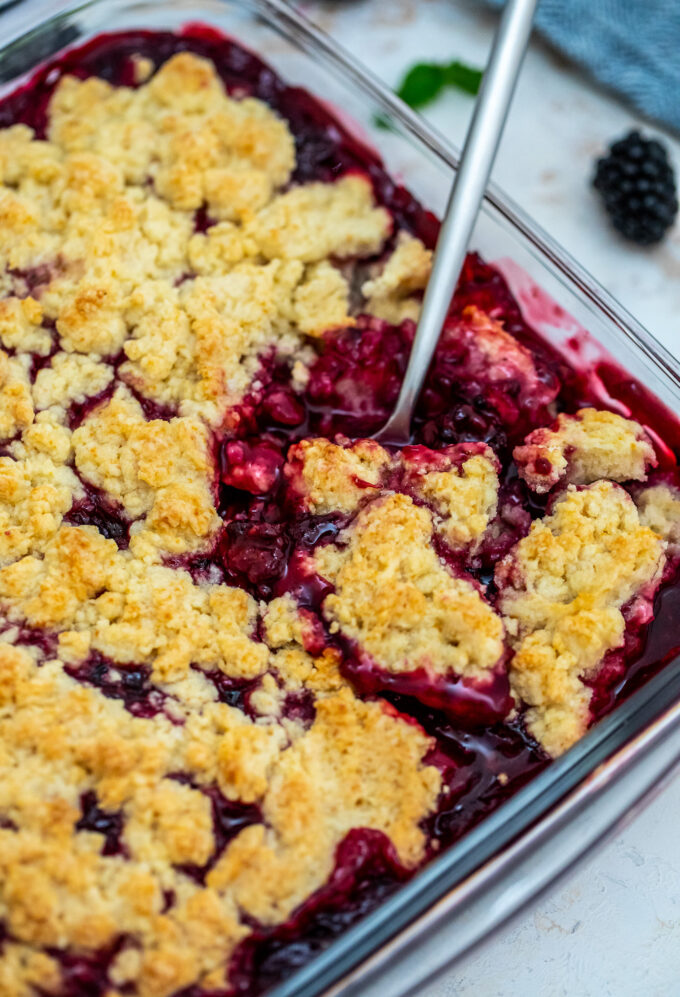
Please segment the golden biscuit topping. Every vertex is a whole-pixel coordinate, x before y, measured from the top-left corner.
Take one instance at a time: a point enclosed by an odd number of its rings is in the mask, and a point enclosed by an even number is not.
[[[348,530],[343,546],[333,545],[318,549],[315,559],[319,573],[334,584],[335,592],[324,599],[323,610],[332,627],[358,642],[361,650],[371,656],[380,667],[396,673],[421,669],[438,676],[449,672],[477,678],[498,664],[503,654],[503,624],[470,581],[452,576],[431,548],[432,522],[430,514],[403,495],[390,495],[368,504]]]
[[[677,488],[662,484],[658,484],[642,490],[636,498],[641,523],[652,530],[664,540],[668,542],[670,548],[676,551],[680,542],[680,493]]]
[[[16,945],[58,946],[64,942],[86,950],[105,947],[122,933],[136,940],[116,964],[119,978],[134,984],[141,996],[167,995],[194,981],[205,987],[223,986],[231,951],[250,930],[241,920],[243,912],[275,925],[329,876],[338,844],[351,827],[370,827],[390,835],[401,861],[410,868],[421,859],[426,840],[419,821],[434,807],[440,785],[439,771],[422,763],[431,743],[419,728],[380,703],[361,703],[347,688],[331,690],[317,703],[316,718],[308,732],[269,719],[254,723],[241,712],[200,694],[180,727],[163,714],[137,720],[119,703],[71,680],[56,659],[38,666],[29,651],[0,644],[0,810],[13,827],[0,830],[0,908]],[[183,870],[212,862],[216,848],[208,792],[216,784],[227,799],[261,806],[262,824],[253,810],[252,823],[225,846],[203,884]],[[101,833],[78,829],[82,795],[92,791],[104,813],[121,813],[120,832],[124,855],[104,853]],[[163,915],[163,890],[174,892],[174,905]],[[191,770],[193,783],[176,782],[173,772]],[[178,690],[188,707],[196,691]],[[234,613],[234,606],[222,620],[219,637]],[[68,714],[69,725],[57,722]]]
[[[332,184],[312,183],[300,186],[276,197],[256,215],[248,229],[263,256],[267,259],[299,260],[305,263],[312,263],[332,257],[369,256],[377,252],[391,232],[392,222],[386,209],[373,207],[373,196],[369,182],[361,176],[349,175]]]
[[[9,357],[5,352],[0,350],[0,439],[9,439],[29,427],[34,420],[34,410],[31,395],[30,382],[26,372],[20,361]]]
[[[304,440],[290,448],[286,473],[293,493],[299,496],[305,508],[314,513],[321,514],[334,511],[351,512],[365,501],[377,495],[384,475],[392,462],[388,452],[373,440],[361,440],[345,446],[320,438]]]
[[[158,565],[152,565],[118,549],[114,541],[104,539],[94,526],[61,527],[45,549],[43,558],[28,556],[0,569],[0,596],[10,619],[61,631],[74,631],[82,637],[74,644],[74,635],[68,634],[69,659],[74,657],[73,646],[77,647],[81,658],[94,650],[121,664],[149,662],[157,680],[171,683],[188,677],[191,665],[218,669],[234,677],[253,677],[267,669],[267,647],[251,639],[256,613],[255,600],[242,590],[223,586],[196,586],[186,573]]]
[[[173,553],[183,553],[200,545],[220,524],[213,504],[212,485],[214,473],[208,445],[208,435],[204,423],[193,417],[146,421],[139,404],[121,387],[111,399],[93,412],[73,434],[75,465],[85,479],[104,491],[133,518],[147,516],[134,530],[134,547],[143,557],[147,546],[156,546]]]
[[[43,312],[40,303],[32,297],[21,299],[17,297],[6,297],[0,300],[0,341],[5,348],[13,350],[31,351],[41,356],[46,355],[50,352],[52,340],[49,330],[42,326]],[[2,286],[2,279],[0,276],[0,291],[6,290]],[[4,193],[0,189],[0,204]]]
[[[59,352],[52,357],[49,364],[38,371],[33,386],[32,394],[36,410],[55,408],[63,410],[54,414],[62,420],[71,403],[82,403],[93,396],[97,396],[110,385],[114,377],[114,373],[110,365],[98,362],[88,356],[76,353]]]
[[[55,535],[65,514],[70,508],[74,499],[81,491],[80,483],[70,467],[63,465],[70,449],[68,442],[63,446],[64,440],[60,430],[43,423],[36,423],[33,428],[39,433],[32,433],[28,448],[24,443],[13,448],[20,453],[15,460],[12,456],[0,456],[0,564],[9,564],[27,554],[42,552]],[[33,447],[30,443],[40,442],[46,437],[46,447]]]
[[[363,295],[367,300],[366,311],[390,322],[397,324],[406,319],[417,321],[420,313],[420,300],[414,293],[424,291],[430,276],[432,252],[426,248],[421,241],[401,231],[397,239],[396,247],[377,275],[363,284],[361,289]]]
[[[263,620],[267,644],[275,651],[272,660],[278,678],[284,689],[296,692],[305,689],[313,690],[317,695],[336,691],[350,684],[340,673],[341,655],[335,647],[323,647],[320,653],[312,653],[318,643],[319,621],[313,614],[300,608],[292,597],[288,594],[272,600],[268,605]]]
[[[198,209],[206,200],[213,216],[225,220],[258,207],[269,198],[272,188],[286,183],[294,163],[294,147],[287,126],[262,102],[247,98],[239,101],[229,98],[211,63],[190,53],[180,53],[166,62],[148,83],[135,90],[111,86],[97,78],[80,81],[68,76],[60,84],[51,103],[49,138],[69,154],[87,152],[107,159],[127,184],[139,184],[151,175],[157,193],[178,210]]]
[[[183,52],[170,59],[138,88],[114,87],[97,78],[62,77],[50,102],[48,140],[36,141],[28,127],[16,125],[0,133],[0,211],[6,236],[0,249],[5,299],[0,302],[0,342],[7,348],[49,353],[52,337],[41,325],[43,317],[54,324],[63,351],[97,360],[124,352],[118,375],[149,399],[217,422],[226,406],[240,400],[255,373],[258,355],[269,345],[288,355],[305,335],[317,336],[330,327],[350,325],[348,284],[328,257],[374,255],[393,229],[389,212],[375,205],[370,181],[357,174],[333,182],[298,185],[280,194],[295,164],[294,143],[287,124],[259,99],[229,97],[211,62]],[[62,372],[76,373],[74,365],[60,367],[55,359],[55,380],[45,375],[38,387],[42,404],[51,404]],[[204,206],[212,224],[204,231],[195,232],[194,212]],[[28,289],[22,272],[43,273]]]
[[[328,878],[336,846],[350,828],[360,826],[384,831],[393,842],[400,860],[409,868],[422,858],[426,839],[418,818],[432,808],[440,789],[440,775],[435,768],[421,764],[430,742],[419,728],[403,720],[383,702],[361,702],[346,688],[319,701],[314,725],[283,754],[272,775],[261,807],[266,822],[243,829],[208,876],[208,887],[231,894],[242,910],[268,925],[284,921],[297,904]]]
[[[435,522],[449,544],[455,548],[475,543],[480,540],[496,512],[498,501],[498,461],[492,449],[484,444],[462,444],[437,452],[418,446],[404,448],[401,457],[407,483],[417,497],[430,505],[435,513]]]
[[[553,429],[539,428],[528,435],[523,446],[516,447],[513,455],[521,475],[535,492],[544,493],[563,480],[579,485],[591,483],[601,478],[615,481],[646,480],[648,467],[657,466],[654,449],[644,429],[637,423],[610,412],[587,408],[579,410],[574,417],[561,412]]]
[[[598,482],[580,490],[572,486],[555,504],[552,514],[534,522],[530,531],[496,569],[496,581],[500,589],[499,605],[515,652],[509,667],[514,690],[530,707],[527,716],[530,730],[552,755],[561,753],[584,733],[589,719],[590,690],[582,680],[594,674],[607,651],[621,646],[626,625],[621,608],[637,595],[650,599],[660,580],[665,560],[664,545],[652,530],[641,524],[634,502],[624,490],[611,482]]]
[[[307,269],[304,281],[296,289],[294,299],[294,315],[297,326],[301,332],[311,336],[318,336],[337,327],[352,327],[356,321],[348,315],[349,301],[349,285],[336,267],[332,266],[328,261],[323,260],[319,263],[310,265]]]

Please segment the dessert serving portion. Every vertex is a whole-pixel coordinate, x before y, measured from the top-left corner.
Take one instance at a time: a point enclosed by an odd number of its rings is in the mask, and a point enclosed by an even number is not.
[[[678,651],[680,490],[672,417],[614,365],[599,378],[577,369],[527,325],[500,272],[475,254],[468,256],[417,411],[410,446],[389,449],[370,439],[392,410],[407,360],[438,229],[437,221],[305,91],[286,86],[253,54],[208,28],[194,26],[178,34],[142,32],[100,36],[45,68],[0,103],[0,989],[1,997],[221,997],[258,994],[288,976],[577,741],[593,722]]]

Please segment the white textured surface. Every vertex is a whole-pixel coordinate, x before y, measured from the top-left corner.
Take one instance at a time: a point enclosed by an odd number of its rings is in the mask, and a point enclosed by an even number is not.
[[[680,823],[680,778],[676,778],[633,823],[567,881],[430,987],[422,989],[418,997],[676,997],[680,994],[680,860],[677,828]],[[528,56],[493,177],[677,355],[680,350],[680,225],[661,248],[641,252],[622,243],[606,224],[588,184],[593,158],[605,144],[638,121],[632,112],[598,90],[541,44],[534,44]],[[477,3],[449,0],[310,0],[300,4],[307,14],[390,83],[396,83],[405,67],[416,60],[461,58],[482,66],[496,19]],[[452,92],[427,114],[460,145],[471,108],[470,98]],[[30,0],[6,13],[6,30],[35,8],[52,9],[62,5],[54,0]],[[669,138],[676,164],[680,165],[680,143]]]
[[[680,994],[680,859],[677,828],[680,821],[680,779],[676,778],[629,827],[565,882],[438,981],[420,992],[419,997],[674,997]],[[660,248],[644,252],[624,244],[608,226],[589,184],[593,159],[606,144],[640,121],[632,111],[598,89],[539,42],[529,51],[493,177],[676,355],[680,352],[680,224]],[[320,2],[299,4],[309,16],[392,85],[397,83],[403,70],[414,61],[460,58],[482,66],[496,20],[477,3],[460,0],[342,0]],[[426,113],[460,146],[472,105],[470,98],[451,92]],[[680,169],[680,143],[667,136],[676,163]]]

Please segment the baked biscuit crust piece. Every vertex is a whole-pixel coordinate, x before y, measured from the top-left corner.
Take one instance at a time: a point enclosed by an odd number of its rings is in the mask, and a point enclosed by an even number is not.
[[[405,447],[401,454],[401,463],[405,473],[405,483],[415,496],[428,504],[435,513],[437,527],[451,547],[458,548],[478,544],[497,511],[500,464],[492,449],[484,443],[463,443],[436,451],[420,446]]]
[[[579,489],[572,485],[555,504],[552,514],[534,522],[527,537],[521,540],[496,569],[500,608],[515,653],[509,665],[513,689],[529,707],[527,717],[530,730],[552,755],[560,754],[584,733],[589,721],[590,690],[583,680],[596,674],[606,653],[622,645],[626,623],[621,609],[634,599],[646,602],[651,616],[651,599],[661,579],[665,562],[664,543],[654,531],[642,525],[632,498],[613,482],[600,481]]]
[[[287,124],[259,99],[229,97],[211,62],[186,51],[170,58],[149,80],[136,88],[115,87],[98,78],[62,77],[50,101],[47,140],[36,141],[30,128],[20,124],[0,131],[0,207],[4,236],[0,250],[0,342],[7,348],[47,354],[53,339],[43,320],[55,326],[62,349],[97,360],[123,355],[118,375],[148,399],[214,422],[245,393],[258,366],[258,355],[269,346],[288,356],[306,336],[355,322],[349,314],[349,285],[333,260],[379,253],[393,228],[389,211],[375,204],[370,180],[353,173],[330,183],[306,183],[282,192],[295,165],[294,141]],[[194,213],[204,205],[212,223],[205,232],[195,232]],[[43,274],[27,298],[23,272]]]
[[[636,497],[636,502],[642,524],[648,527],[668,543],[670,552],[677,555],[680,545],[680,492],[676,487],[660,483],[643,489]]]
[[[344,445],[319,438],[303,440],[290,448],[285,472],[291,494],[297,498],[305,509],[316,514],[333,512],[352,513],[364,502],[379,494],[380,488],[392,463],[391,455],[374,440],[362,440]]]
[[[322,610],[333,628],[353,639],[382,668],[395,673],[422,669],[433,675],[453,674],[475,678],[485,677],[502,659],[504,648],[502,622],[471,581],[453,576],[440,561],[432,546],[432,520],[429,512],[404,495],[391,494],[369,503],[341,538],[345,544],[319,548],[314,559],[319,573],[333,583],[336,591],[325,598]]]
[[[425,290],[431,269],[432,252],[426,248],[420,240],[400,231],[394,250],[375,276],[363,284],[361,290],[367,301],[366,312],[395,324],[407,319],[417,321],[422,304],[416,293]]]
[[[539,428],[527,436],[524,445],[515,448],[513,456],[520,473],[531,489],[544,494],[562,480],[578,485],[589,484],[599,479],[607,479],[619,482],[646,479],[648,469],[656,466],[657,462],[653,446],[646,432],[638,423],[608,411],[586,408],[580,410],[573,416],[561,412],[554,428]]]

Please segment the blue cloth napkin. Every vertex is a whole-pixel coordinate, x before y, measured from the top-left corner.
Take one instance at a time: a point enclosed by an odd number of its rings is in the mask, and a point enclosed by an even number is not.
[[[536,25],[545,37],[566,55],[586,67],[593,77],[620,93],[642,112],[680,131],[680,0],[541,0],[536,17]],[[495,6],[502,6],[503,0],[487,0]]]

